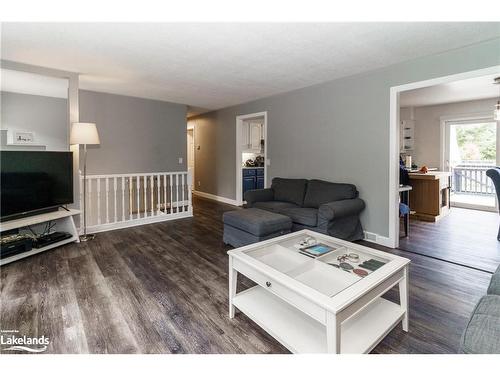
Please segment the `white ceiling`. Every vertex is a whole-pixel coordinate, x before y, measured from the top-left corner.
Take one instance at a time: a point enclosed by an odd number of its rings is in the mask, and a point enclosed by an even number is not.
[[[86,89],[170,101],[207,109],[216,109],[327,81],[494,38],[500,37],[500,23],[212,23],[6,23],[2,23],[2,58],[5,59],[81,73],[81,88]]]
[[[495,78],[500,76],[500,70],[497,74],[463,80],[408,91],[400,93],[400,107],[407,107],[414,106],[416,107],[466,101],[500,97],[500,85],[493,83]]]
[[[1,69],[1,91],[24,94],[35,95],[59,98],[67,98],[68,94],[68,83],[67,79],[46,76],[24,72],[5,69]]]

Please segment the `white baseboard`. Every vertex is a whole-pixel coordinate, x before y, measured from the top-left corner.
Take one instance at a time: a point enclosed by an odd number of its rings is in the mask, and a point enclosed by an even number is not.
[[[364,238],[366,241],[374,243],[391,248],[393,248],[394,247],[392,242],[389,237],[382,236],[376,233],[375,233],[364,231]]]
[[[167,221],[183,218],[192,217],[193,215],[192,209],[182,212],[165,215],[159,215],[120,222],[95,225],[87,227],[87,233],[97,233],[114,230],[137,226]],[[81,235],[83,231],[81,227],[79,231]]]
[[[238,206],[238,204],[236,200],[214,195],[209,193],[198,191],[193,190],[191,194],[195,195],[209,199],[228,204],[236,206]]]

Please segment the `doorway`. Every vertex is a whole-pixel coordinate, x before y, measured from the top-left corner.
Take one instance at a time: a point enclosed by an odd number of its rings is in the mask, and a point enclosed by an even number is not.
[[[243,196],[245,191],[267,187],[267,168],[269,164],[268,156],[267,133],[267,112],[260,112],[249,114],[236,116],[236,205],[241,206],[244,202]]]
[[[488,75],[498,75],[500,71],[500,65],[493,67],[426,80],[395,86],[390,88],[390,106],[389,110],[390,114],[389,151],[389,229],[389,235],[387,239],[382,239],[378,242],[384,245],[394,248],[399,248],[399,233],[400,229],[399,210],[399,201],[400,197],[399,190],[399,181],[400,131],[400,95],[404,92],[467,79],[480,77]]]
[[[498,204],[493,183],[486,175],[487,170],[499,164],[500,153],[499,149],[500,124],[492,119],[490,114],[463,119],[450,119],[442,121],[444,128],[444,163],[443,168],[451,173],[451,194],[450,199],[452,207],[456,207],[497,212]]]
[[[398,120],[391,132],[395,133],[391,139],[392,151],[396,156],[393,161],[403,160],[401,168],[408,172],[408,178],[400,177],[409,188],[409,204],[398,211],[396,206],[394,235],[393,239],[399,249],[467,267],[490,272],[494,271],[500,262],[500,243],[496,238],[499,222],[495,189],[492,182],[486,175],[487,170],[500,162],[500,132],[499,125],[494,119],[494,111],[498,96],[498,90],[493,83],[500,72],[500,66],[488,69],[402,86],[391,91],[391,120]],[[395,203],[399,205],[402,190],[396,186]],[[392,117],[396,111],[396,118]]]

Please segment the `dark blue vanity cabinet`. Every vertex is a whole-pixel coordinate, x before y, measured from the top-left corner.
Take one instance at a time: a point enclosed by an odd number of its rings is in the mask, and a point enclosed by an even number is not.
[[[243,194],[249,190],[260,189],[264,189],[264,168],[243,168],[242,171],[243,184],[242,185]]]

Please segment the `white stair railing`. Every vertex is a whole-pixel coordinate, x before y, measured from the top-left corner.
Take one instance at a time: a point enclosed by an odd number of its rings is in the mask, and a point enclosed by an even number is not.
[[[192,216],[192,203],[191,190],[192,180],[190,172],[156,172],[152,173],[119,174],[99,175],[87,175],[86,203],[87,215],[87,232],[92,233],[163,221]],[[83,176],[80,174],[80,206],[83,212]]]

